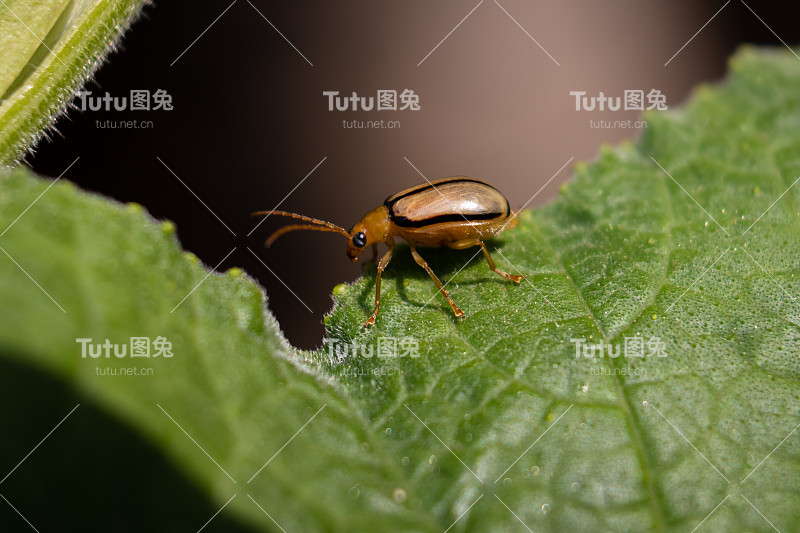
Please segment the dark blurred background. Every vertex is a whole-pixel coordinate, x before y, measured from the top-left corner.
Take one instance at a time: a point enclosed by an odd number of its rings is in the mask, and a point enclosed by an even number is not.
[[[266,251],[262,241],[283,221],[273,217],[248,236],[257,221],[248,216],[251,211],[274,208],[290,191],[281,208],[329,220],[347,227],[393,192],[424,180],[409,163],[430,179],[461,173],[487,179],[501,189],[516,208],[525,204],[570,158],[574,158],[529,206],[538,206],[554,197],[577,160],[593,160],[600,144],[637,138],[641,129],[591,129],[589,119],[635,120],[639,112],[576,112],[572,91],[621,96],[625,89],[660,90],[671,108],[679,106],[698,83],[719,81],[726,71],[726,60],[742,42],[783,46],[765,23],[788,44],[800,41],[797,8],[778,2],[706,1],[527,3],[518,0],[429,2],[284,2],[246,1],[168,2],[155,0],[88,87],[96,95],[127,96],[132,89],[164,90],[172,96],[173,111],[128,112],[72,111],[26,161],[39,173],[57,177],[77,156],[81,158],[64,176],[85,188],[123,201],[141,203],[157,218],[175,220],[182,245],[213,267],[236,246],[237,250],[219,268],[242,267],[265,286],[271,307],[292,344],[306,349],[320,345],[323,332],[321,317],[331,308],[331,287],[357,278],[362,267],[345,259],[345,241],[337,235],[307,232],[291,234]],[[420,111],[329,112],[323,90],[372,97],[378,89],[413,90],[420,98]],[[345,129],[342,120],[400,120],[399,129]],[[152,129],[99,129],[97,121],[152,120]],[[235,233],[236,237],[161,164],[159,158]],[[468,18],[431,53],[432,49],[469,13]],[[246,250],[255,251],[274,275]]]

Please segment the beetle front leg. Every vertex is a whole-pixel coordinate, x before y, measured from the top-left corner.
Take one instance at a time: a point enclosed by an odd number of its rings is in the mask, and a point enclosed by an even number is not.
[[[443,285],[424,259],[420,256],[411,244],[411,252],[413,257],[419,266],[426,270],[426,271],[436,284],[440,291],[446,299],[457,317],[462,318],[465,316],[464,312],[456,305]]]
[[[381,276],[383,271],[386,267],[391,259],[394,246],[394,242],[392,240],[391,242],[387,242],[389,249],[381,259],[377,267],[376,285],[375,304],[375,308],[372,314],[362,327],[366,327],[374,324],[378,313],[380,302]]]
[[[521,275],[514,275],[500,270],[496,268],[495,264],[489,253],[487,248],[483,242],[484,241],[476,241],[480,246],[487,261],[490,269],[505,278],[513,281],[519,283],[525,277]]]

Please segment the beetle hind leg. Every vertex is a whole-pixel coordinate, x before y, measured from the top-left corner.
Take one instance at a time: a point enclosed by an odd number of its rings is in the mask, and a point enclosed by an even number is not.
[[[491,270],[500,275],[504,278],[519,283],[526,276],[510,274],[506,272],[500,270],[496,268],[495,264],[488,251],[488,250],[483,241],[477,241],[477,243],[481,248]]]
[[[417,252],[413,246],[411,246],[411,252],[414,259],[417,263],[420,266],[424,269],[436,284],[442,294],[446,299],[451,307],[456,317],[462,318],[466,316],[464,313],[455,303],[450,296],[447,290],[446,290],[441,282],[424,259]]]

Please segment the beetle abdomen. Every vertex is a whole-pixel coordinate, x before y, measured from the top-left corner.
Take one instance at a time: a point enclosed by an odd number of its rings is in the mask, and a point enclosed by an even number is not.
[[[511,212],[509,202],[497,189],[486,183],[473,178],[457,176],[410,188],[400,192],[386,199],[384,205],[388,208],[391,221],[399,227],[420,228],[437,223],[465,221],[482,221],[507,218]]]

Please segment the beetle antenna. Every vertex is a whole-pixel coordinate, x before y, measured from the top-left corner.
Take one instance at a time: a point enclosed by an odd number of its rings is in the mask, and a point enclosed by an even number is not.
[[[268,248],[278,238],[285,233],[296,230],[308,230],[340,233],[349,239],[349,233],[343,228],[330,222],[294,213],[283,211],[272,210],[270,211],[260,211],[250,214],[253,216],[267,215],[265,216],[276,215],[302,220],[314,224],[295,224],[283,227],[277,230],[270,235],[265,244]]]
[[[251,213],[251,216],[255,216],[266,215],[266,216],[275,215],[283,216],[297,219],[328,227],[344,235],[349,237],[349,233],[343,228],[330,222],[294,213],[283,211],[272,210],[268,211],[259,211]]]
[[[306,224],[294,224],[279,228],[269,236],[265,243],[265,247],[270,247],[280,236],[288,232],[298,230],[307,230],[329,232],[335,232],[340,233],[338,229],[331,228],[329,227]],[[344,232],[345,237],[349,237],[350,236]]]

